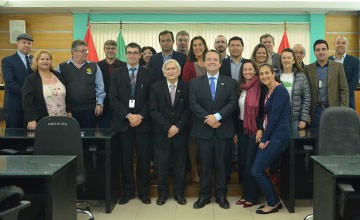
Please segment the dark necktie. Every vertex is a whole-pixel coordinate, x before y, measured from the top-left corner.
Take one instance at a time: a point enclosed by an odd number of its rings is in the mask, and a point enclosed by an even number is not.
[[[131,97],[134,98],[135,89],[136,81],[135,72],[137,68],[130,68],[130,79],[131,93]]]
[[[171,102],[173,106],[174,104],[176,90],[176,86],[173,84],[171,84],[170,87],[170,92]]]
[[[213,77],[208,78],[210,79],[210,88],[213,101],[215,100],[215,90],[216,92],[215,87],[215,79],[217,78]]]
[[[31,69],[29,56],[27,56],[29,55],[25,56],[26,63],[26,67],[28,71],[28,75],[29,74],[33,71]]]

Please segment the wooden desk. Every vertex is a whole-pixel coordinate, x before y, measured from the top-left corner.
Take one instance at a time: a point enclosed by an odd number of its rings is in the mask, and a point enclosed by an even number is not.
[[[281,197],[286,207],[290,213],[295,213],[295,193],[297,188],[302,187],[296,180],[296,170],[300,165],[302,169],[305,173],[305,163],[296,164],[295,159],[296,155],[299,154],[305,157],[305,153],[304,149],[297,149],[296,146],[297,143],[303,143],[306,141],[311,141],[315,142],[317,134],[317,130],[311,129],[303,129],[299,130],[292,130],[291,133],[290,146],[281,154],[280,179],[280,189]]]
[[[81,129],[82,141],[83,141],[85,166],[88,172],[88,177],[85,186],[88,190],[85,192],[78,192],[78,199],[101,200],[105,200],[105,205],[106,213],[111,213],[120,196],[120,158],[118,146],[111,143],[114,141],[115,135],[111,129]],[[8,148],[10,147],[14,149],[23,150],[28,146],[32,146],[34,141],[35,133],[34,131],[28,131],[25,129],[4,129],[0,129],[0,149]],[[99,161],[97,170],[94,170],[91,166],[93,156],[89,149],[89,145],[96,145],[98,148],[95,154],[100,155],[98,161]]]
[[[76,156],[49,156],[27,155],[12,155],[10,156],[0,156],[0,186],[16,185],[24,189],[25,195],[25,199],[32,200],[35,196],[40,197],[43,202],[45,215],[40,218],[47,220],[76,220]],[[32,209],[30,207],[26,209]]]
[[[336,189],[338,181],[339,182],[347,181],[351,182],[356,181],[358,184],[360,180],[360,156],[311,156],[314,161],[314,220],[333,220],[337,219]]]

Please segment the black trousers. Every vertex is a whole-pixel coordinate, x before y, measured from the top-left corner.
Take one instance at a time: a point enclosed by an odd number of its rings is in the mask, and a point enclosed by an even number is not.
[[[200,163],[200,193],[199,198],[210,199],[212,194],[212,177],[214,172],[214,177],[215,197],[218,198],[226,197],[227,191],[226,174],[225,176],[226,168],[226,164],[229,159],[230,161],[231,150],[229,141],[233,140],[231,138],[227,139],[221,139],[215,136],[210,139],[203,139],[197,138],[197,152]]]
[[[164,143],[160,143],[156,140],[155,153],[157,159],[158,179],[158,192],[160,196],[168,197],[169,192],[168,185],[169,172],[170,168],[173,168],[173,195],[179,195],[183,196],[185,186],[186,166],[186,150],[187,146],[183,146],[183,147],[176,150],[172,142],[169,146],[164,146],[163,147]],[[162,145],[162,148],[160,149],[156,146],[159,146]]]
[[[149,145],[150,141],[151,132],[145,132],[141,133],[139,132],[135,132],[135,128],[129,128],[129,130],[125,132],[120,132],[120,143],[119,143],[121,155],[122,189],[124,196],[133,196],[135,193],[134,166],[133,157],[134,147],[136,151],[136,183],[139,197],[148,197],[150,192],[150,157],[152,149],[152,146]]]

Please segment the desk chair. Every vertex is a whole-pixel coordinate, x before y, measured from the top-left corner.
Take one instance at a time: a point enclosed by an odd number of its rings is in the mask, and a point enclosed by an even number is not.
[[[316,151],[318,155],[323,155],[327,156],[336,155],[360,155],[360,119],[355,110],[345,107],[331,107],[324,110],[321,115],[320,119],[318,141]],[[353,187],[347,183],[338,184],[340,195],[339,201],[340,207],[340,217],[344,219],[348,219],[347,212],[348,200],[352,198],[358,198],[360,193],[355,191]],[[306,219],[310,219],[307,215]]]
[[[1,212],[0,213],[0,220],[16,220],[18,217],[19,212],[23,209],[29,206],[30,206],[31,203],[28,201],[21,201],[20,204],[12,208],[5,210]]]
[[[84,169],[83,150],[80,127],[77,121],[71,117],[63,116],[49,116],[41,119],[38,123],[36,127],[34,145],[34,154],[41,155],[64,155],[77,156],[77,160],[76,183],[78,186],[86,182],[87,177],[85,167]],[[77,212],[86,214],[89,216],[89,220],[94,220],[94,216],[90,210],[90,206],[87,202],[83,201],[78,201],[77,205],[86,203],[85,208],[77,208]]]

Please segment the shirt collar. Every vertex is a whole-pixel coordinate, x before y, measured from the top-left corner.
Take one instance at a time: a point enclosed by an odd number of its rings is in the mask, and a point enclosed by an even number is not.
[[[30,55],[26,55],[22,53],[18,50],[17,49],[17,53],[23,61],[24,59],[25,61],[25,57]]]
[[[170,84],[170,82],[166,80],[168,88],[170,89],[171,82]],[[173,83],[177,89],[178,80],[174,83]]]
[[[138,63],[135,67],[131,67],[128,63],[127,66],[128,70],[130,70],[132,68],[136,68],[136,70],[139,70],[139,65]]]
[[[321,67],[319,63],[317,62],[319,61],[316,61],[316,65],[317,67]],[[322,67],[328,66],[329,62],[328,60],[327,63],[323,66]]]
[[[233,61],[233,59],[230,55],[230,62],[235,64]],[[243,58],[241,57],[239,64],[243,63]]]
[[[217,81],[218,80],[219,74],[219,72],[218,72],[213,76],[208,73],[207,74],[208,79],[210,79],[210,77],[214,77]]]
[[[342,56],[342,60],[344,60],[346,56],[346,51]],[[335,53],[333,56],[334,60],[337,60],[336,55],[335,57]]]
[[[67,61],[65,62],[68,64],[72,63],[75,64],[75,63],[72,58]],[[88,60],[87,60],[82,64],[88,63],[92,63]]]

